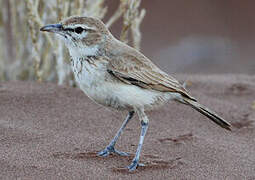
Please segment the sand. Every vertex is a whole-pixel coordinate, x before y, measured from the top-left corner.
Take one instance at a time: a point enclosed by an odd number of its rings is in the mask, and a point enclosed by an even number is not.
[[[177,75],[177,80],[188,80],[187,87],[193,96],[197,97],[201,103],[216,111],[220,115],[233,124],[233,131],[229,132],[219,127],[191,108],[184,105],[171,102],[159,109],[148,113],[150,120],[149,128],[142,151],[141,162],[146,165],[130,173],[125,168],[131,161],[136,149],[140,132],[139,122],[137,116],[132,120],[118,142],[116,148],[131,153],[131,157],[120,157],[115,155],[105,158],[97,157],[96,153],[106,146],[119,128],[127,113],[111,111],[92,102],[77,88],[56,85],[49,83],[23,82],[12,82],[2,83],[0,89],[0,179],[208,179],[224,179],[233,180],[245,179],[250,180],[255,179],[255,109],[252,109],[252,104],[255,99],[255,76],[239,75]]]

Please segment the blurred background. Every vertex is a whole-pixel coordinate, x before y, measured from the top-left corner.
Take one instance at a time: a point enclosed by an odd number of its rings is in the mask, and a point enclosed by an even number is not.
[[[236,73],[255,74],[255,1],[247,0],[181,0],[171,0],[149,1],[143,0],[141,6],[146,9],[147,13],[141,25],[142,38],[141,45],[141,49],[143,53],[169,73]],[[113,34],[118,34],[119,30],[116,25],[112,27]],[[116,7],[116,0],[110,7]]]
[[[139,49],[156,64],[170,74],[177,73],[197,73],[204,74],[229,73],[255,74],[255,62],[253,57],[255,57],[255,25],[254,12],[255,2],[247,0],[171,0],[152,1],[144,0],[60,0],[45,1],[39,0],[29,0],[25,1],[7,0],[2,0],[0,3],[0,41],[1,45],[0,52],[0,81],[15,80],[35,80],[56,82],[59,84],[73,84],[72,74],[68,65],[69,61],[69,56],[67,51],[63,45],[52,35],[46,35],[39,32],[39,28],[43,25],[57,22],[65,17],[72,15],[91,15],[102,19],[109,27],[115,37],[122,37],[122,40]],[[124,26],[129,27],[129,32],[124,32],[123,33]],[[125,37],[125,33],[129,35]]]

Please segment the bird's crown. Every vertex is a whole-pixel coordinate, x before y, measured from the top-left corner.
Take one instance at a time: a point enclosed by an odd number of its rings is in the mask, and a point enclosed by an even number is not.
[[[63,26],[63,29],[68,31],[69,30],[72,32],[79,33],[77,34],[84,32],[82,31],[97,32],[104,34],[108,34],[109,32],[108,30],[102,21],[98,19],[93,17],[78,16],[74,16],[63,20],[59,23]]]

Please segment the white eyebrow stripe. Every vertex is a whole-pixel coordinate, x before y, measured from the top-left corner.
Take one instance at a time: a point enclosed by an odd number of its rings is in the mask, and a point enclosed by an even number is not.
[[[82,27],[83,29],[94,30],[94,28],[86,26],[87,25],[81,24],[77,24],[73,25],[69,25],[65,27],[67,28],[71,28],[74,29],[78,27]]]

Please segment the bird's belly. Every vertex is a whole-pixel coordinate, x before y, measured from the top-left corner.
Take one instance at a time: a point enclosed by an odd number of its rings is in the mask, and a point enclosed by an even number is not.
[[[109,107],[121,110],[137,108],[142,107],[146,109],[151,109],[155,107],[163,104],[169,100],[175,97],[177,95],[170,93],[165,93],[141,88],[134,85],[131,85],[116,81],[117,82],[111,81],[106,81],[105,73],[107,73],[106,69],[100,67],[100,65],[90,64],[86,61],[82,62],[73,62],[73,70],[75,78],[81,89],[89,98],[93,100],[99,104]]]
[[[143,108],[147,110],[150,109],[160,106],[167,102],[170,99],[174,99],[176,95],[167,93],[158,92],[150,90],[146,90],[136,86],[122,83],[105,82],[103,83],[99,83],[96,85],[92,86],[89,88],[84,88],[81,84],[81,88],[87,95],[89,97],[96,102],[104,106],[120,110],[131,110],[135,108]]]
[[[103,91],[107,98],[106,99],[106,104],[104,105],[120,109],[124,109],[143,108],[147,110],[153,109],[160,106],[164,104],[171,99],[174,99],[179,95],[175,93],[165,93],[152,90],[144,89],[134,85],[132,85],[121,83],[108,83],[103,87],[105,88]]]

